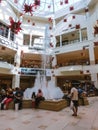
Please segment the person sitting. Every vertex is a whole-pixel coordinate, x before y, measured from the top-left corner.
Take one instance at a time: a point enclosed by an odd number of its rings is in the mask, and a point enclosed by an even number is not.
[[[35,99],[35,108],[38,108],[40,101],[44,100],[43,93],[41,89],[38,89],[38,92]]]
[[[18,110],[21,110],[22,109],[22,105],[23,93],[20,88],[19,89],[17,86],[16,91],[14,95],[14,108],[16,103],[17,105],[18,103]]]
[[[14,97],[12,89],[9,89],[8,91],[7,89],[7,93],[5,97],[2,101],[1,105],[1,109],[3,109],[7,110],[10,102],[12,101]]]
[[[33,109],[35,107],[35,103],[36,95],[34,91],[32,94],[32,105]]]

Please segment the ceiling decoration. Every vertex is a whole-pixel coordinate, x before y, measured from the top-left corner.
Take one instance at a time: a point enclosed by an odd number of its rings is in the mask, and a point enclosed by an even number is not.
[[[18,20],[17,22],[12,19],[14,18],[10,17],[9,20],[10,20],[10,24],[9,27],[11,30],[12,31],[16,34],[18,34],[19,31],[22,30],[20,26],[21,26],[21,22]]]

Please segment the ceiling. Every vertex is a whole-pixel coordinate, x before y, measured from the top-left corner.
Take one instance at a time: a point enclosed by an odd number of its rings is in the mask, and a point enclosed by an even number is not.
[[[78,1],[81,1],[79,0],[38,0],[36,1],[40,1],[40,5],[36,7],[36,10],[34,6],[33,6],[32,11],[33,9],[32,13],[29,12],[28,14],[28,12],[25,14],[30,15],[32,14],[33,16],[48,17],[52,16],[56,11],[66,8],[66,6],[67,6],[74,3]],[[7,1],[21,12],[23,12],[24,8],[25,3],[26,4],[29,5],[34,5],[34,4],[36,0],[9,0],[11,1],[8,0]]]

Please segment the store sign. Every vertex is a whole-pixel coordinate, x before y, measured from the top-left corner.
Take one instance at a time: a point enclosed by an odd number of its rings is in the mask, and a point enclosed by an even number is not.
[[[44,70],[40,69],[32,68],[20,68],[19,72],[21,76],[22,75],[37,75],[38,71],[39,71],[42,76],[44,74]]]

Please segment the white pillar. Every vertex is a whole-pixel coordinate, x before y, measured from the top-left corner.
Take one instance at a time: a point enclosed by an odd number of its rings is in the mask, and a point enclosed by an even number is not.
[[[98,84],[97,73],[93,73],[92,75],[91,73],[91,81],[93,81],[96,88],[98,88]]]
[[[90,65],[94,65],[95,63],[95,62],[94,49],[93,43],[91,43],[89,47],[89,55],[90,61]]]
[[[88,40],[92,40],[94,38],[93,31],[93,27],[91,21],[91,20],[92,19],[88,18],[86,23],[87,25],[87,32]]]
[[[12,88],[20,87],[20,75],[16,74],[18,75],[14,75],[12,81]]]
[[[9,27],[8,34],[8,40],[10,40],[10,36],[11,30]]]
[[[82,42],[82,33],[80,28],[79,31],[80,42]]]
[[[31,48],[32,44],[32,34],[30,34],[30,41],[29,45]]]
[[[62,47],[62,36],[60,34],[60,47]]]

